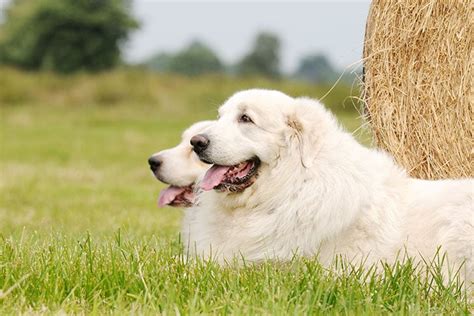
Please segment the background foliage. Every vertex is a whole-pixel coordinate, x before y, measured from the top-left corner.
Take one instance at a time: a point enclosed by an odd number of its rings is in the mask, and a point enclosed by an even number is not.
[[[120,62],[120,44],[126,39],[129,32],[138,26],[137,22],[129,15],[129,3],[125,0],[60,0],[13,0],[6,11],[6,19],[0,30],[0,61],[5,64],[13,65],[30,70],[52,70],[63,73],[68,73],[80,70],[98,71],[111,68]]]
[[[12,0],[6,9],[3,24],[0,24],[0,63],[29,70],[50,70],[62,73],[70,73],[78,71],[97,71],[109,69],[122,63],[120,53],[121,45],[132,31],[138,27],[138,22],[130,15],[130,0]],[[174,73],[191,76],[214,73],[222,73],[234,76],[258,76],[275,79],[287,77],[318,83],[334,83],[343,72],[333,66],[326,55],[319,53],[311,54],[302,58],[297,69],[292,74],[283,72],[280,65],[281,42],[277,34],[270,32],[261,32],[256,35],[250,51],[234,64],[225,64],[211,47],[197,39],[193,41],[177,52],[158,52],[143,62],[142,66],[149,70],[164,73]],[[352,84],[356,75],[352,74],[344,74],[343,79]]]
[[[244,75],[259,75],[271,78],[279,78],[281,74],[280,65],[280,41],[276,35],[269,33],[259,33],[256,38],[251,52],[240,61],[237,66],[237,73]]]
[[[156,71],[167,73],[175,73],[193,76],[212,73],[221,73],[224,69],[224,67],[216,53],[203,43],[198,41],[194,41],[188,46],[174,55],[163,53],[156,55],[147,62],[149,68]]]

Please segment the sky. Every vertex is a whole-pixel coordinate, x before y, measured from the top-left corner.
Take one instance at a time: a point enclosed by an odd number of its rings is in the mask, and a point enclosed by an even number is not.
[[[179,1],[169,2],[146,0],[135,0],[133,4],[133,13],[142,22],[141,29],[132,34],[125,47],[125,60],[132,62],[138,62],[151,56],[157,52],[174,52],[181,49],[195,39],[199,39],[215,50],[225,63],[234,63],[251,49],[255,35],[260,31],[268,31],[276,33],[282,42],[281,58],[283,69],[288,72],[292,71],[296,68],[301,57],[308,54],[321,52],[327,54],[335,65],[343,69],[361,59],[365,25],[369,7],[369,1],[327,1],[285,2],[265,1],[255,2],[243,1],[237,2],[233,1],[207,2],[197,1],[187,2]]]
[[[365,24],[370,1],[297,1],[228,1],[224,0],[211,2],[189,1],[133,0],[132,5],[132,13],[141,23],[141,28],[132,33],[124,46],[124,57],[127,62],[138,63],[159,52],[175,52],[183,48],[194,40],[201,40],[213,49],[225,63],[235,63],[244,55],[250,51],[256,34],[261,31],[273,32],[278,35],[282,43],[281,60],[283,70],[290,73],[296,68],[301,57],[314,53],[326,53],[333,63],[340,68],[345,69],[361,59]],[[10,1],[0,0],[0,8]]]

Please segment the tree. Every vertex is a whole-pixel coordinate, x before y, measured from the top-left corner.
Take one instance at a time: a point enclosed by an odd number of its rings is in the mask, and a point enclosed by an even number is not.
[[[154,56],[145,62],[145,66],[150,69],[154,71],[161,72],[169,72],[171,63],[174,56],[170,54],[166,53],[159,53]]]
[[[332,65],[330,61],[325,55],[321,54],[316,54],[312,55],[309,55],[301,59],[300,63],[294,76],[298,79],[306,80],[317,83],[327,83],[335,81],[338,77],[338,73]]]
[[[149,68],[157,71],[178,73],[191,76],[199,75],[207,73],[223,72],[223,66],[217,55],[206,45],[199,41],[194,41],[188,46],[174,55],[163,53],[158,54],[146,63]]]
[[[256,37],[252,51],[239,62],[236,68],[238,74],[245,75],[260,75],[272,78],[278,78],[281,76],[280,69],[280,41],[276,35],[269,33],[260,33]]]
[[[0,62],[13,65],[32,70],[45,69],[65,73],[81,70],[97,71],[114,67],[120,60],[120,44],[126,39],[129,32],[138,27],[138,23],[129,15],[129,1],[123,0],[13,0],[5,13],[5,21],[0,29]]]

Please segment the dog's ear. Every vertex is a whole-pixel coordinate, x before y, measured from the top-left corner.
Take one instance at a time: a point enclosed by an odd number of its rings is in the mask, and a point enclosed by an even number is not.
[[[304,122],[294,113],[287,116],[287,125],[289,128],[289,140],[293,148],[297,150],[298,152],[301,163],[304,168],[311,168],[313,159],[314,158],[312,150],[312,141],[308,135],[309,131],[307,126],[305,126]]]
[[[290,149],[298,151],[301,163],[304,168],[311,168],[318,153],[321,142],[322,133],[318,133],[321,119],[318,109],[319,104],[315,105],[315,101],[308,99],[303,99],[293,108],[291,113],[287,115],[286,119],[287,119],[286,123],[289,131],[288,140],[290,143]]]

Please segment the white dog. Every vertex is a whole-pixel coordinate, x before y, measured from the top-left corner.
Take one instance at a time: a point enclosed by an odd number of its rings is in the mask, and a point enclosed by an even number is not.
[[[236,93],[219,108],[220,118],[204,132],[191,138],[194,149],[202,161],[214,164],[204,176],[200,185],[205,192],[199,195],[199,205],[189,209],[184,222],[183,235],[190,250],[195,250],[198,255],[211,256],[222,262],[236,256],[251,261],[258,261],[268,258],[287,260],[298,254],[306,256],[318,255],[322,263],[329,264],[337,253],[351,260],[364,260],[369,264],[385,260],[395,260],[398,252],[405,249],[410,256],[430,258],[437,252],[438,246],[448,253],[448,260],[458,266],[463,263],[464,276],[471,280],[474,272],[474,220],[473,197],[474,183],[472,179],[429,181],[412,179],[385,153],[362,146],[348,133],[341,129],[334,116],[316,101],[306,98],[292,98],[278,91],[249,90]]]
[[[183,132],[181,143],[175,147],[155,153],[149,158],[148,162],[153,173],[158,180],[171,186],[161,191],[158,202],[160,207],[167,205],[178,207],[188,207],[193,205],[195,198],[194,185],[199,176],[201,176],[209,169],[210,165],[201,162],[190,144],[190,140],[193,135],[203,132],[207,127],[211,125],[212,121],[203,121],[194,124]]]

